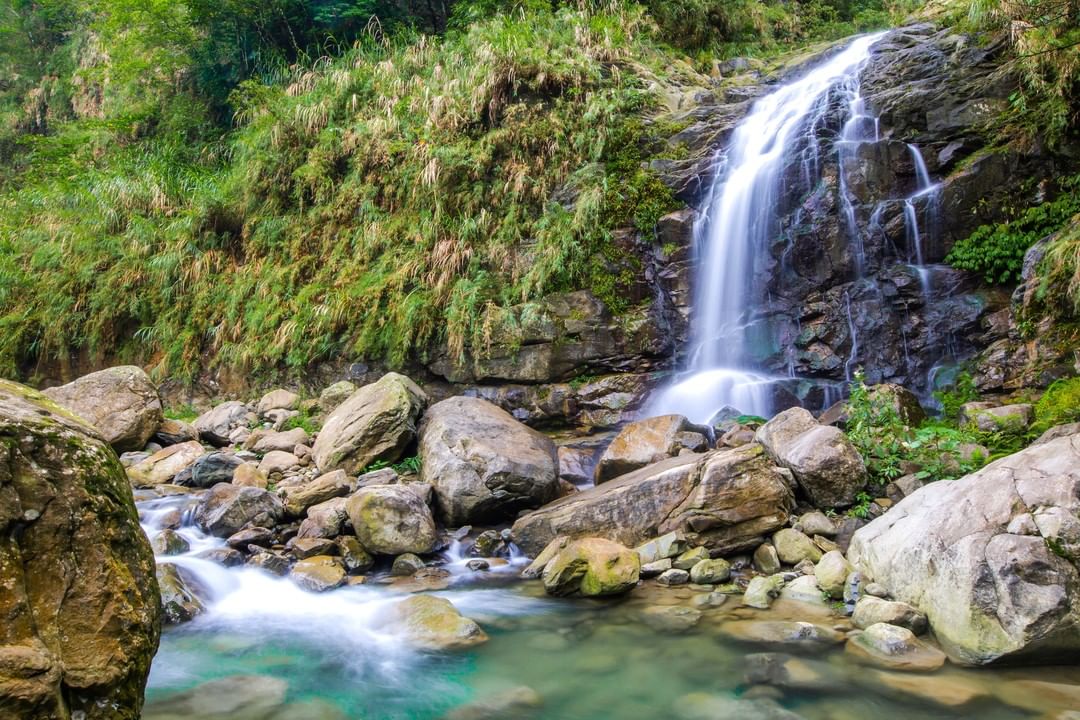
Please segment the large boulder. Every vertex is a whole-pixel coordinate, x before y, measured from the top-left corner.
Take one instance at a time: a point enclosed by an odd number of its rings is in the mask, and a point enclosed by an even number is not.
[[[238,428],[247,426],[254,416],[250,409],[244,403],[237,401],[227,401],[216,406],[200,416],[193,422],[193,426],[202,440],[217,447],[223,447],[230,444],[230,435]]]
[[[342,469],[321,475],[307,484],[282,489],[281,493],[284,503],[286,514],[295,517],[302,517],[306,515],[308,508],[332,499],[349,495],[356,487],[356,481],[348,476]]]
[[[127,475],[133,485],[137,487],[151,486],[171,482],[176,475],[189,468],[206,453],[203,447],[198,441],[189,441],[162,449],[144,460],[127,469]]]
[[[374,554],[397,555],[404,553],[426,554],[434,550],[437,540],[435,523],[429,508],[415,489],[402,485],[375,485],[362,488],[349,498],[345,507],[358,539],[365,549]]]
[[[376,382],[362,387],[331,413],[320,432],[313,448],[313,458],[320,471],[325,472],[340,468],[351,474],[357,474],[376,461],[395,462],[415,439],[417,422],[428,402],[427,394],[410,379],[397,373],[388,373]]]
[[[476,622],[462,615],[448,599],[420,593],[391,606],[388,619],[392,628],[401,630],[410,644],[421,649],[437,651],[469,648],[487,641],[488,637]]]
[[[751,444],[738,448],[670,458],[585,491],[561,499],[520,518],[513,526],[514,541],[528,554],[535,555],[559,534],[573,538],[602,537],[633,547],[664,533],[677,532],[691,545],[704,546],[717,556],[752,548],[761,543],[764,536],[786,525],[794,506],[793,481],[789,472],[772,464],[759,445]]]
[[[857,495],[866,485],[867,473],[864,461],[854,446],[838,428],[819,424],[806,409],[795,407],[781,413],[758,429],[756,439],[777,464],[789,469],[814,504],[820,507],[848,506],[854,503]]]
[[[847,557],[868,579],[883,585],[895,599],[908,603],[926,616],[943,649],[957,662],[982,665],[1000,660],[1050,662],[1075,658],[1080,646],[1080,434],[1056,439],[1001,459],[957,481],[931,483],[903,499],[887,513],[855,533]]]
[[[615,595],[624,593],[634,588],[638,582],[641,562],[638,554],[617,543],[599,538],[585,538],[573,542],[558,552],[544,568],[542,576],[545,589],[550,595],[563,596],[579,594],[588,597]]]
[[[109,444],[118,452],[141,450],[163,422],[162,405],[157,388],[143,370],[134,366],[119,366],[89,374],[65,385],[44,390],[44,394],[84,419],[99,430]]]
[[[686,417],[674,414],[655,417],[631,423],[624,427],[603,453],[594,471],[594,480],[598,484],[678,454],[683,449],[700,450],[708,447],[707,429],[692,425]]]
[[[194,510],[194,523],[205,531],[215,536],[225,538],[230,536],[247,526],[271,527],[284,516],[282,504],[275,494],[256,487],[240,486],[229,483],[220,483],[212,486]]]
[[[0,379],[0,716],[15,718],[69,718],[78,715],[89,720],[134,720],[140,716],[145,684],[160,633],[160,599],[152,550],[139,524],[130,484],[119,461],[100,431],[40,393]]]
[[[426,414],[420,432],[421,480],[434,486],[441,519],[450,526],[497,521],[513,517],[519,510],[539,507],[555,499],[559,491],[557,449],[549,438],[515,420],[509,413],[481,399],[468,397],[454,397],[435,404]]]

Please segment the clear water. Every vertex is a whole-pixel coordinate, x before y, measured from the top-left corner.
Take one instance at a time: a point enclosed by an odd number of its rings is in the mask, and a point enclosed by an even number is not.
[[[742,644],[723,637],[720,628],[731,619],[791,617],[831,625],[845,621],[827,609],[781,603],[768,613],[741,608],[733,597],[718,607],[703,607],[697,626],[682,634],[648,625],[646,612],[659,606],[691,606],[701,590],[643,585],[622,600],[592,601],[547,598],[539,582],[517,580],[520,562],[494,573],[470,573],[451,555],[452,586],[438,593],[483,626],[491,640],[469,651],[449,653],[418,652],[380,620],[380,610],[406,596],[391,586],[375,584],[314,594],[257,570],[202,567],[193,557],[179,559],[211,596],[208,612],[190,623],[165,630],[150,678],[144,720],[167,720],[170,700],[190,690],[210,707],[200,714],[184,713],[186,720],[340,720],[434,720],[460,706],[521,685],[531,687],[544,702],[530,717],[540,720],[776,718],[780,707],[808,720],[854,718],[1024,718],[1059,706],[1040,697],[1030,698],[1028,711],[1003,703],[994,695],[1012,679],[1025,678],[1080,684],[1080,669],[1041,668],[1027,671],[977,671],[948,668],[931,678],[954,678],[978,688],[986,697],[958,709],[888,690],[874,670],[851,660],[842,650],[793,651],[818,677],[806,688],[767,688],[747,683],[748,655],[777,649]],[[284,699],[261,710],[240,697],[241,709],[221,712],[199,684],[235,676],[268,676],[288,683]],[[155,532],[155,512],[187,502],[183,497],[143,504],[145,527]],[[204,547],[218,543],[188,527],[181,531]],[[524,717],[516,713],[494,717]]]

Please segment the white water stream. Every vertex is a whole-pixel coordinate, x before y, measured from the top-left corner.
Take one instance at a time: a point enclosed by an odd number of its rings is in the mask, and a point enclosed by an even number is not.
[[[851,45],[796,80],[756,101],[748,116],[735,129],[726,155],[718,155],[716,165],[721,168],[714,180],[703,217],[695,229],[698,257],[692,340],[688,370],[671,385],[659,391],[650,402],[649,414],[679,413],[698,423],[710,422],[719,411],[729,406],[748,414],[767,416],[772,411],[771,387],[777,379],[753,367],[750,335],[756,298],[752,285],[758,264],[767,256],[769,245],[778,234],[785,172],[792,161],[802,162],[804,168],[820,166],[820,152],[814,129],[827,111],[831,92],[839,88],[847,96],[849,116],[842,139],[855,141],[877,137],[877,120],[865,114],[857,79],[881,33],[857,38]],[[855,218],[850,212],[849,229]]]

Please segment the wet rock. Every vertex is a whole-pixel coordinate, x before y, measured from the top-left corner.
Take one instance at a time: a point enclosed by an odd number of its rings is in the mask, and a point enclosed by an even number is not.
[[[946,657],[943,652],[918,640],[910,630],[885,623],[876,623],[850,639],[845,646],[846,651],[859,659],[888,669],[918,671],[930,671],[938,669],[944,664]]]
[[[290,570],[290,564],[287,558],[275,552],[267,551],[260,551],[252,554],[247,560],[246,564],[252,567],[258,568],[279,576],[284,576],[288,574]]]
[[[998,698],[1009,705],[1037,712],[1044,712],[1058,710],[1073,710],[1080,706],[1080,685],[1029,679],[1025,680],[1013,680],[1001,683],[995,689]]]
[[[741,641],[762,644],[800,647],[821,648],[837,645],[844,641],[844,635],[830,628],[806,622],[790,621],[770,621],[740,620],[723,623],[720,627],[721,634],[729,638]]]
[[[305,538],[310,537],[335,538],[343,534],[345,524],[348,522],[347,498],[336,498],[310,507],[307,511],[307,516],[302,522],[298,531],[298,537]]]
[[[766,450],[771,458],[780,465],[790,470],[799,484],[817,506],[824,507],[845,506],[854,503],[856,494],[865,487],[867,480],[866,468],[859,453],[838,428],[819,424],[808,411],[801,408],[792,408],[777,415],[757,431],[756,439]]]
[[[884,688],[894,691],[896,696],[904,700],[916,699],[949,708],[961,707],[987,698],[990,693],[978,681],[960,676],[927,675],[874,671],[867,678],[877,688]]]
[[[298,395],[290,391],[278,388],[265,394],[259,401],[256,408],[256,412],[261,416],[266,416],[270,411],[278,409],[293,410],[297,409],[300,399]]]
[[[441,720],[503,720],[509,718],[526,718],[536,709],[542,705],[542,699],[536,691],[526,686],[520,686],[495,693],[457,708],[443,715]]]
[[[783,600],[798,602],[805,604],[826,607],[826,600],[815,576],[811,575],[800,575],[784,585],[779,597]]]
[[[98,430],[109,444],[118,452],[142,449],[157,430],[163,420],[162,406],[157,388],[142,369],[134,366],[119,366],[88,374],[66,385],[45,389],[44,394],[61,406],[81,417]]]
[[[782,575],[773,575],[769,576],[756,576],[751,579],[742,597],[742,604],[752,608],[766,609],[770,607],[774,599],[778,597],[785,583]]]
[[[226,547],[224,548],[212,548],[198,553],[196,557],[216,563],[225,567],[235,567],[244,564],[244,557],[239,551]]]
[[[430,553],[435,547],[437,540],[435,522],[430,510],[417,493],[408,487],[399,485],[375,485],[360,489],[347,500],[345,507],[357,538],[365,549],[374,554],[397,555],[408,552],[422,554]]]
[[[702,547],[687,550],[676,557],[673,561],[673,567],[677,569],[689,571],[692,567],[702,560],[709,559],[710,555],[708,550]]]
[[[287,546],[291,553],[299,560],[307,559],[318,556],[330,556],[338,554],[339,545],[327,538],[301,538],[297,537],[290,541]]]
[[[640,570],[640,559],[636,553],[614,542],[598,538],[587,538],[571,542],[558,552],[544,568],[542,577],[545,589],[550,595],[563,596],[578,594],[589,597],[621,594],[630,590],[637,584]]]
[[[254,525],[264,527],[272,527],[283,517],[283,509],[277,497],[267,491],[252,487],[241,487],[226,483],[219,483],[211,488],[196,507],[194,513],[194,523],[206,532],[218,537],[229,537],[248,525]]]
[[[656,582],[661,585],[668,586],[683,585],[689,582],[690,576],[688,572],[684,570],[672,568],[663,572],[656,578]]]
[[[174,530],[170,529],[164,529],[155,535],[151,541],[151,546],[155,555],[165,556],[178,555],[188,552],[190,548],[188,541],[181,535]]]
[[[246,427],[249,422],[249,416],[253,416],[250,410],[244,403],[237,401],[230,401],[221,404],[200,416],[194,421],[193,426],[199,434],[200,439],[217,447],[223,447],[230,444],[230,435],[237,427]]]
[[[756,444],[740,448],[671,458],[555,502],[520,518],[513,526],[514,541],[527,553],[535,553],[557,535],[605,537],[634,547],[661,533],[678,532],[688,543],[708,548],[712,554],[722,555],[758,546],[763,535],[784,526],[794,505],[791,478],[787,471],[774,466]]]
[[[805,560],[816,563],[822,558],[822,553],[808,536],[791,528],[783,528],[773,535],[772,542],[776,550],[779,560],[783,563],[789,565],[795,565]]]
[[[362,573],[371,569],[374,565],[374,558],[363,548],[355,537],[343,535],[335,539],[335,541],[340,555],[348,572],[353,573]]]
[[[707,449],[706,428],[699,428],[680,415],[665,415],[631,423],[623,428],[603,453],[595,469],[594,480],[598,484],[676,455],[685,448],[694,451]]]
[[[314,592],[324,592],[338,587],[344,584],[346,574],[341,560],[335,557],[325,556],[315,556],[298,561],[292,568],[289,575],[293,582],[305,589]]]
[[[67,717],[77,713],[89,720],[134,720],[139,717],[147,675],[158,641],[161,620],[160,599],[152,549],[138,522],[131,486],[113,450],[99,430],[40,393],[15,383],[0,380],[0,538],[0,668],[0,715],[23,718]]]
[[[352,493],[356,486],[355,481],[348,477],[344,470],[337,470],[322,475],[306,484],[295,487],[283,489],[281,493],[286,514],[293,517],[302,517],[306,515],[308,508],[338,497],[343,497]]]
[[[676,533],[669,533],[642,544],[635,549],[643,563],[647,564],[678,556],[683,550],[684,544],[678,537]]]
[[[753,568],[764,575],[772,575],[781,571],[781,564],[775,548],[771,543],[764,543],[757,548],[753,555]]]
[[[816,565],[814,575],[821,590],[833,599],[842,599],[847,578],[852,571],[852,566],[837,549],[826,553]]]
[[[673,568],[671,558],[666,558],[641,565],[640,576],[644,578],[649,578],[656,577]]]
[[[274,542],[274,535],[272,531],[263,527],[251,527],[242,530],[228,537],[225,543],[230,547],[237,550],[243,551],[252,545],[265,548],[270,547]]]
[[[927,629],[927,617],[907,603],[884,600],[867,593],[864,597],[860,598],[855,606],[852,621],[857,628],[864,629],[878,623],[884,623],[905,628],[917,635],[924,633]]]
[[[263,720],[274,710],[284,705],[288,686],[285,680],[264,675],[241,676],[237,675],[200,684],[191,689],[164,697],[147,706],[147,720],[158,718],[196,718],[208,720],[223,720],[227,718],[249,718],[253,720]]]
[[[420,454],[424,459],[420,475],[422,481],[431,484],[435,490],[440,518],[449,526],[497,521],[513,517],[521,510],[539,507],[555,499],[559,494],[557,453],[554,443],[547,437],[515,420],[509,413],[479,398],[456,397],[434,404],[425,415],[420,432]]]
[[[694,565],[690,570],[690,577],[691,581],[697,584],[713,584],[725,582],[730,578],[731,572],[731,566],[729,562],[723,559],[704,559]]]
[[[439,651],[469,648],[487,641],[488,637],[476,622],[461,615],[448,599],[425,594],[413,596],[394,605],[390,612],[390,620],[405,632],[410,643],[422,649]]]
[[[161,600],[164,623],[177,624],[190,621],[205,611],[205,606],[203,602],[189,586],[181,570],[175,565],[171,563],[158,563],[156,569],[157,582],[161,592]]]
[[[943,649],[956,661],[982,665],[1004,658],[1046,662],[1065,657],[1080,647],[1074,619],[1080,611],[1080,596],[1071,590],[1080,582],[1077,559],[1080,555],[1080,437],[1072,436],[1029,448],[999,460],[959,480],[929,484],[856,533],[847,557],[871,580],[883,585],[895,599],[908,603],[925,615]],[[1020,535],[1009,532],[1010,524],[1029,514],[1038,535]],[[997,598],[993,603],[972,602],[979,597]]]
[[[376,461],[395,462],[401,458],[405,450],[416,438],[416,424],[428,401],[427,395],[411,379],[396,373],[388,373],[375,383],[362,387],[331,413],[324,424],[312,449],[312,457],[322,473],[341,468],[350,474],[358,473]]]
[[[175,476],[191,466],[206,453],[200,442],[193,441],[185,443],[170,446],[155,453],[128,468],[127,475],[133,486],[138,487],[152,486],[171,482]]]
[[[242,459],[229,452],[214,452],[198,458],[190,467],[190,474],[182,484],[190,487],[203,488],[208,488],[220,483],[228,483],[232,481],[237,468],[244,464]]]
[[[395,558],[391,570],[391,574],[395,576],[410,576],[423,569],[425,565],[424,561],[414,554],[410,553],[405,553]]]

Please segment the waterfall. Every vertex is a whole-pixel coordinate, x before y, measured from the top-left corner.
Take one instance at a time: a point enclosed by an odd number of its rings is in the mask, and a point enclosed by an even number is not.
[[[699,423],[709,422],[724,408],[733,407],[744,413],[766,416],[772,412],[771,385],[778,379],[754,367],[750,340],[756,299],[752,288],[756,267],[768,254],[769,245],[779,233],[785,174],[790,163],[799,162],[804,175],[820,167],[820,152],[815,131],[829,109],[832,91],[839,89],[847,99],[849,120],[845,123],[838,152],[850,152],[853,142],[877,137],[877,120],[866,114],[858,89],[858,76],[880,34],[857,38],[851,45],[796,80],[758,100],[734,131],[726,153],[718,153],[716,167],[721,167],[707,195],[707,205],[694,231],[698,252],[689,368],[675,383],[657,392],[648,408],[653,414],[680,413]],[[855,230],[853,209],[847,218],[849,231]],[[841,194],[850,206],[845,186]]]

